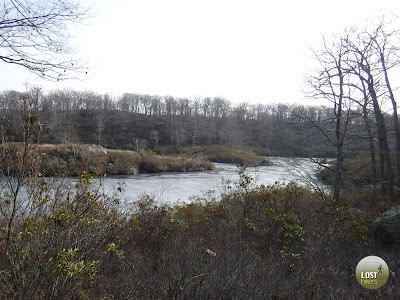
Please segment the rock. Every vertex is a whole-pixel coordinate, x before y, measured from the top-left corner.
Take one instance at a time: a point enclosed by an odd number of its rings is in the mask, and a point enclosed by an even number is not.
[[[134,167],[130,167],[128,173],[128,175],[134,175],[139,174],[139,172],[138,168]]]
[[[104,152],[102,153],[107,154],[107,151],[102,146],[96,145],[91,145],[88,147],[88,151],[91,152]]]
[[[382,213],[373,223],[373,231],[375,243],[378,247],[385,248],[390,248],[394,246],[400,246],[400,206],[396,206]]]
[[[272,166],[273,165],[271,161],[267,160],[262,160],[259,164],[259,166]]]

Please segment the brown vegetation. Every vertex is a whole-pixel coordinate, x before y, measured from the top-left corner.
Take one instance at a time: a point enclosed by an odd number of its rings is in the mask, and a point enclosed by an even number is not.
[[[258,156],[253,152],[251,150],[247,150],[238,148],[229,148],[225,146],[214,146],[207,148],[204,154],[210,160],[216,162],[231,163],[235,163],[241,165],[252,166],[256,166],[260,164],[260,163],[264,161],[263,157]]]
[[[173,207],[156,205],[151,198],[146,197],[134,203],[134,209],[122,214],[117,197],[105,197],[92,186],[88,174],[84,172],[76,188],[69,188],[55,198],[42,189],[34,194],[40,206],[50,208],[27,218],[21,216],[13,232],[13,248],[8,249],[8,256],[4,256],[5,239],[1,240],[0,298],[5,299],[41,299],[46,298],[75,299],[222,299],[365,299],[374,295],[387,299],[394,299],[400,297],[399,278],[391,276],[385,286],[377,291],[366,290],[357,283],[354,274],[356,265],[361,258],[373,254],[384,258],[393,274],[399,274],[398,251],[375,248],[371,232],[371,221],[389,205],[380,196],[369,191],[346,195],[347,200],[337,203],[293,184],[262,186],[250,189],[247,180],[238,181],[234,190],[219,200],[209,199]],[[1,203],[4,208],[6,198]]]
[[[343,160],[343,181],[342,185],[345,187],[358,186],[362,186],[369,185],[377,187],[380,181],[374,180],[374,173],[371,167],[371,157],[353,157],[351,158],[347,158]],[[327,184],[333,185],[335,181],[336,164],[333,160],[326,168],[321,168],[317,175],[320,180]],[[380,158],[376,156],[375,161],[376,165],[376,171],[380,172]],[[396,172],[393,173],[396,175]]]
[[[203,171],[215,169],[214,168],[213,164],[206,160],[186,158],[182,157],[170,156],[164,156],[156,155],[153,151],[143,152],[139,168],[140,172],[148,173],[167,172],[175,172],[198,171]]]
[[[237,164],[243,166],[257,166],[261,164],[271,165],[272,163],[268,160],[257,154],[253,150],[241,148],[236,148],[219,145],[211,145],[213,146],[205,147],[198,146],[196,147],[181,147],[177,148],[173,147],[158,147],[157,151],[164,154],[176,154],[183,155],[188,157],[192,157],[201,158],[209,160],[213,162],[226,163],[230,163]]]
[[[155,155],[155,153],[150,151],[137,153],[132,151],[110,150],[94,145],[78,145],[76,144],[64,145],[40,144],[42,145],[32,145],[32,152],[36,153],[36,161],[40,164],[39,171],[44,176],[77,176],[83,171],[87,171],[93,174],[98,175],[135,174],[139,172],[146,172],[150,173],[161,172],[179,172],[212,170],[214,167],[209,161],[177,157],[170,157]],[[11,155],[16,156],[18,152],[23,149],[23,143],[11,143],[10,146]],[[3,174],[7,174],[6,165],[4,159],[0,166]]]

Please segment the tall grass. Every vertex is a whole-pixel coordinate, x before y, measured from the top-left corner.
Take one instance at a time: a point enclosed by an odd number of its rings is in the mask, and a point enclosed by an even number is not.
[[[159,153],[168,154],[172,154],[183,155],[189,157],[198,157],[203,158],[209,160],[213,162],[228,163],[232,163],[237,164],[243,166],[257,166],[261,164],[271,164],[271,162],[261,156],[257,155],[253,150],[241,148],[222,146],[224,145],[211,145],[213,146],[203,147],[199,146],[193,147],[184,147],[178,148],[168,147],[164,147],[157,149]]]
[[[54,145],[46,144],[44,145],[33,145],[34,151],[37,155],[37,160],[40,165],[40,171],[43,176],[77,176],[83,171],[87,171],[93,174],[98,175],[135,174],[141,172],[155,173],[158,172],[176,172],[199,171],[211,170],[215,167],[207,160],[196,159],[177,157],[160,156],[150,151],[138,153],[132,151],[110,150],[94,145]],[[15,143],[10,147],[14,155],[22,149],[22,144]],[[6,164],[2,163],[0,167],[7,175]]]

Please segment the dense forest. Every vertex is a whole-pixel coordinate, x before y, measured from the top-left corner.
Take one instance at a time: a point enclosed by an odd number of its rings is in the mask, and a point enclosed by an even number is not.
[[[156,150],[175,149],[200,146],[204,148],[213,145],[222,145],[230,147],[253,149],[263,155],[282,155],[333,157],[335,147],[326,139],[326,134],[334,136],[335,112],[331,107],[295,104],[266,104],[232,103],[226,99],[216,97],[193,99],[155,96],[139,94],[124,94],[120,97],[112,98],[109,94],[102,95],[91,92],[82,92],[70,90],[58,90],[45,93],[40,88],[35,88],[26,93],[7,91],[0,93],[0,107],[3,124],[7,124],[6,133],[16,141],[22,141],[22,121],[27,104],[31,113],[37,116],[43,129],[40,134],[40,143],[74,144],[78,143],[95,144],[112,149],[146,150],[151,149]],[[363,154],[368,146],[363,124],[362,111],[355,108],[352,112],[352,121],[348,130],[352,136],[351,141],[345,145],[347,155]]]

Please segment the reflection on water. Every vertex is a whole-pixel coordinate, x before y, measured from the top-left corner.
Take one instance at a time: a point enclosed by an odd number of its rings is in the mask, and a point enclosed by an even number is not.
[[[168,203],[182,201],[188,201],[191,196],[201,196],[208,191],[214,191],[218,194],[223,191],[223,180],[235,181],[239,178],[237,172],[237,166],[230,164],[215,163],[216,170],[203,172],[179,173],[146,174],[130,175],[110,176],[103,183],[105,191],[110,191],[122,183],[125,197],[129,201],[134,200],[145,194],[152,196],[158,201],[164,203]],[[275,183],[277,181],[286,182],[295,181],[300,184],[311,186],[313,182],[316,182],[315,173],[318,167],[317,164],[313,163],[308,159],[300,158],[283,158],[273,157],[269,159],[273,162],[273,166],[247,167],[247,174],[253,177],[256,185],[266,185]]]

